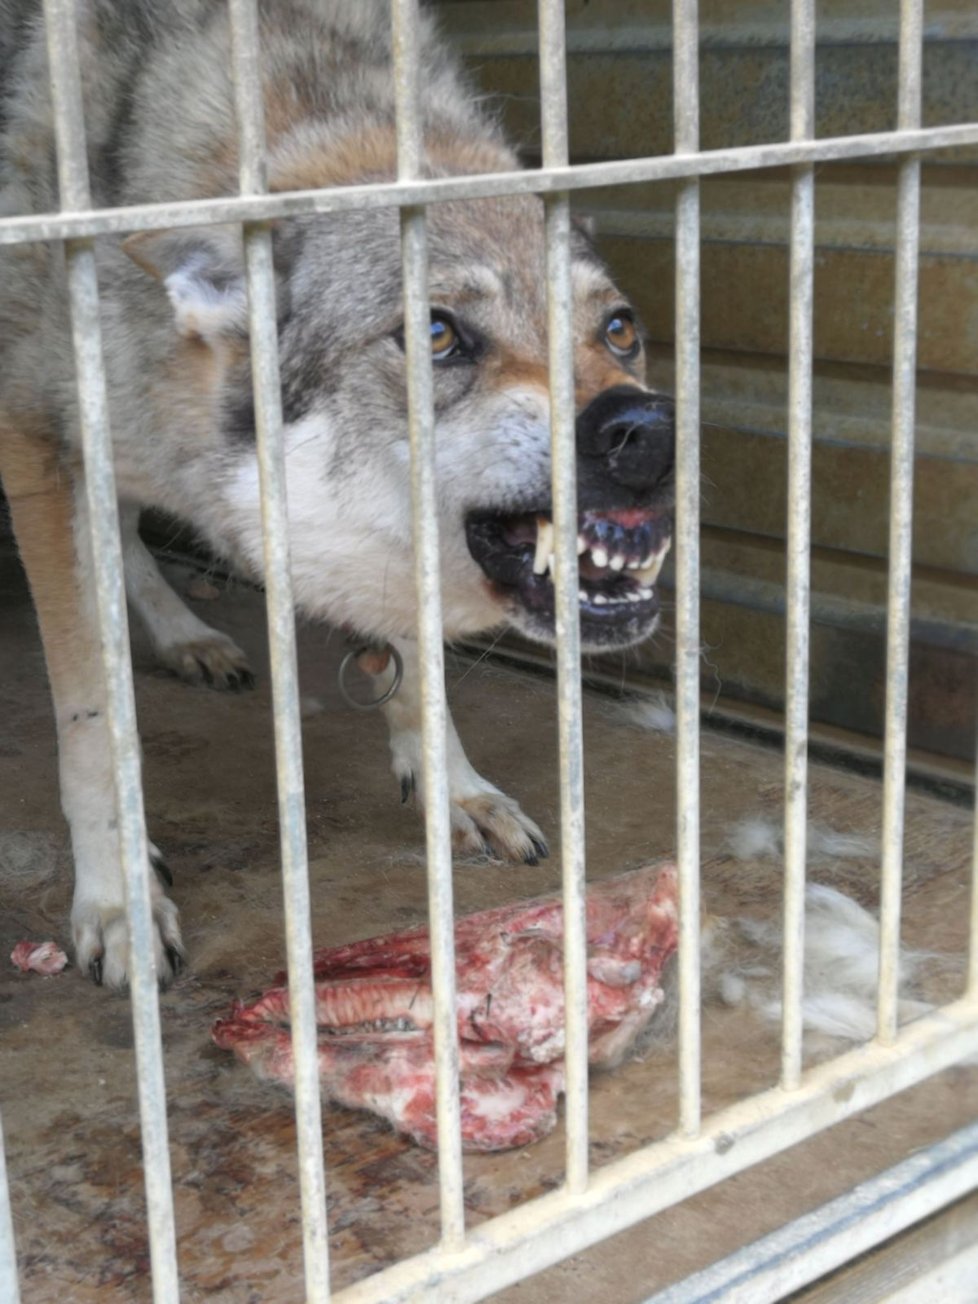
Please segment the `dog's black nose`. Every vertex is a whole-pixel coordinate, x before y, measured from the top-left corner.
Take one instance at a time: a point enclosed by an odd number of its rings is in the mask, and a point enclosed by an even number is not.
[[[674,467],[675,407],[672,398],[624,385],[604,390],[581,412],[576,421],[576,438],[578,454],[583,458],[600,459],[603,471],[613,482],[639,493],[652,491],[670,476]]]

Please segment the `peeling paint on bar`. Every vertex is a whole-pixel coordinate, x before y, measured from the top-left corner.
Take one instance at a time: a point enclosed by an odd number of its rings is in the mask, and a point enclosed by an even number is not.
[[[978,144],[978,124],[957,124],[909,132],[899,131],[838,137],[806,142],[788,142],[552,168],[278,193],[264,196],[241,196],[0,219],[0,244],[119,234],[151,229],[265,220],[309,214],[404,206],[508,194],[546,194],[647,181],[670,180],[800,164],[879,157]]]
[[[68,242],[65,252],[84,467],[84,484],[107,694],[107,713],[114,775],[129,938],[128,970],[130,987],[154,1304],[175,1300],[179,1290],[157,978],[154,949],[155,925],[151,904],[149,860],[142,791],[140,747],[137,734],[115,480],[102,345],[100,311],[94,247],[90,240]],[[58,158],[60,198],[66,209],[84,210],[90,201],[77,43],[76,0],[45,0],[44,12]]]
[[[434,422],[425,210],[411,207],[402,210],[401,227],[411,468],[412,526],[418,606],[418,636],[422,710],[422,761],[425,798],[428,898],[431,950],[442,1249],[451,1253],[464,1243],[465,1223],[459,1088],[459,1058],[456,1007],[451,830],[446,761],[447,704],[445,690],[438,522],[434,458]],[[417,38],[418,0],[392,0],[399,179],[407,180],[421,171],[422,138],[418,104],[420,70]]]
[[[914,436],[916,388],[918,261],[920,226],[920,159],[911,156],[901,162],[897,186],[896,278],[894,313],[893,417],[891,476],[884,751],[878,1036],[883,1044],[892,1044],[897,1036],[901,902],[905,804],[914,460]],[[921,100],[923,0],[901,0],[898,126],[907,131],[920,125]]]
[[[784,900],[783,1009],[781,1086],[794,1091],[801,1081],[804,944],[804,911],[807,845],[807,785],[811,511],[814,237],[814,169],[810,164],[798,166],[792,181],[788,431],[788,498],[786,602],[786,653],[784,815]],[[815,0],[793,0],[791,58],[791,138],[809,141],[815,134]]]
[[[263,557],[269,641],[286,944],[295,1069],[295,1105],[306,1296],[314,1304],[327,1304],[330,1293],[321,1107],[313,973],[311,921],[295,626],[289,547],[273,261],[270,230],[254,223],[243,228],[262,521]],[[241,193],[260,193],[264,188],[264,133],[255,0],[230,0],[232,63],[239,144]]]
[[[700,833],[700,348],[700,182],[693,176],[679,188],[676,203],[676,521],[675,525],[677,778],[677,865],[679,873],[679,1051],[680,1131],[685,1138],[698,1135],[701,1116]],[[699,75],[698,18],[696,0],[673,0],[676,155],[694,154],[699,148]]]

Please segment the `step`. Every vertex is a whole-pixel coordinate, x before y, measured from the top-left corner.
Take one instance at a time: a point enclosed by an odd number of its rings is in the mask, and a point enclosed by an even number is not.
[[[568,76],[571,150],[576,159],[625,158],[672,151],[672,115],[671,28],[669,5],[618,0],[590,3],[568,3]],[[768,3],[718,5],[701,25],[701,145],[705,150],[788,139],[788,6],[773,0]],[[890,130],[896,126],[897,6],[889,0],[860,5],[857,17],[845,0],[819,6],[816,69],[816,135],[831,136]],[[497,100],[507,128],[531,158],[539,151],[540,123],[535,6],[499,1],[441,5],[443,24],[467,59],[479,86]],[[968,0],[950,0],[928,8],[923,65],[923,124],[932,125],[978,120],[978,9]],[[956,157],[976,158],[975,149],[957,150]]]
[[[702,368],[703,470],[702,516],[706,525],[782,540],[786,532],[787,436],[787,378],[784,360],[726,353],[704,355]],[[887,557],[889,520],[890,381],[886,371],[820,363],[813,378],[813,481],[812,536],[816,546],[878,558]],[[978,570],[978,381],[923,373],[918,379],[916,443],[914,559],[919,564],[973,577]],[[669,357],[657,350],[651,359],[650,378],[657,387],[672,393],[673,377]]]
[[[765,179],[753,176],[704,181],[702,199],[702,336],[705,347],[783,354],[788,346],[790,185],[784,178]],[[881,366],[890,365],[893,345],[895,186],[881,179],[873,183],[821,179],[816,187],[815,352],[819,358]],[[919,290],[918,363],[924,369],[978,373],[978,170],[957,169],[945,180],[939,168],[928,169],[923,190]],[[620,283],[631,294],[653,341],[669,341],[674,334],[674,186],[664,184],[587,192],[575,206],[593,220],[598,246]]]

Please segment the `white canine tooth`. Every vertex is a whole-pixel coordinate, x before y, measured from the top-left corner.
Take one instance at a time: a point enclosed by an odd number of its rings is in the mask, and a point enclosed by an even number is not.
[[[598,568],[607,568],[609,559],[608,554],[604,549],[599,547],[591,550],[594,563]]]
[[[555,556],[553,552],[551,552],[547,562],[547,568],[552,578],[555,576]]]
[[[548,570],[548,562],[552,555],[554,547],[554,536],[553,523],[542,518],[538,518],[537,525],[537,537],[533,568],[534,575],[542,575]]]
[[[586,590],[582,589],[579,592],[579,602],[586,602],[589,600],[589,596]]]
[[[638,596],[640,600],[649,600],[653,595],[653,589],[649,587],[643,587],[638,590]]]
[[[628,601],[633,602],[638,602],[642,600],[642,596],[641,591],[633,590],[628,595]]]
[[[597,592],[593,596],[592,602],[596,605],[606,605],[608,602],[608,596],[601,592]]]
[[[624,555],[619,554],[612,557],[609,564],[613,570],[620,571],[624,568],[626,561]]]
[[[638,573],[639,581],[647,585],[654,584],[660,573],[665,559],[671,547],[671,539],[665,542],[657,553],[652,553],[643,562]]]
[[[583,555],[588,549],[589,545],[583,534],[579,534],[577,540],[577,552],[578,556]]]

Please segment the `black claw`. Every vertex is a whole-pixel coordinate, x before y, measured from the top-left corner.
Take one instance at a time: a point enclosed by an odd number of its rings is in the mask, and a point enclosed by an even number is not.
[[[184,958],[181,952],[175,947],[168,944],[165,948],[165,954],[171,968],[174,977],[178,976],[184,965]]]
[[[536,866],[539,864],[539,860],[538,856],[532,853],[527,853],[523,859],[523,863],[530,866]]]
[[[151,853],[151,861],[153,868],[161,882],[166,886],[172,887],[174,882],[172,872],[162,856],[155,853]]]
[[[208,685],[213,685],[214,681],[213,675],[208,665],[203,661],[198,658],[197,663],[200,669],[204,683]]]
[[[537,858],[546,860],[549,856],[549,848],[545,841],[535,838],[531,838],[534,853]],[[527,863],[536,863],[536,861],[532,862],[528,860]]]
[[[415,789],[415,782],[414,775],[413,774],[401,778],[400,782],[401,800],[402,804],[406,804]]]
[[[96,985],[101,986],[103,981],[102,957],[96,957],[91,960],[89,964],[89,974]]]
[[[254,674],[249,670],[242,670],[238,672],[238,677],[241,688],[248,690],[254,689],[256,681]]]
[[[225,687],[229,692],[239,693],[241,690],[241,682],[237,674],[230,672],[225,676]]]

